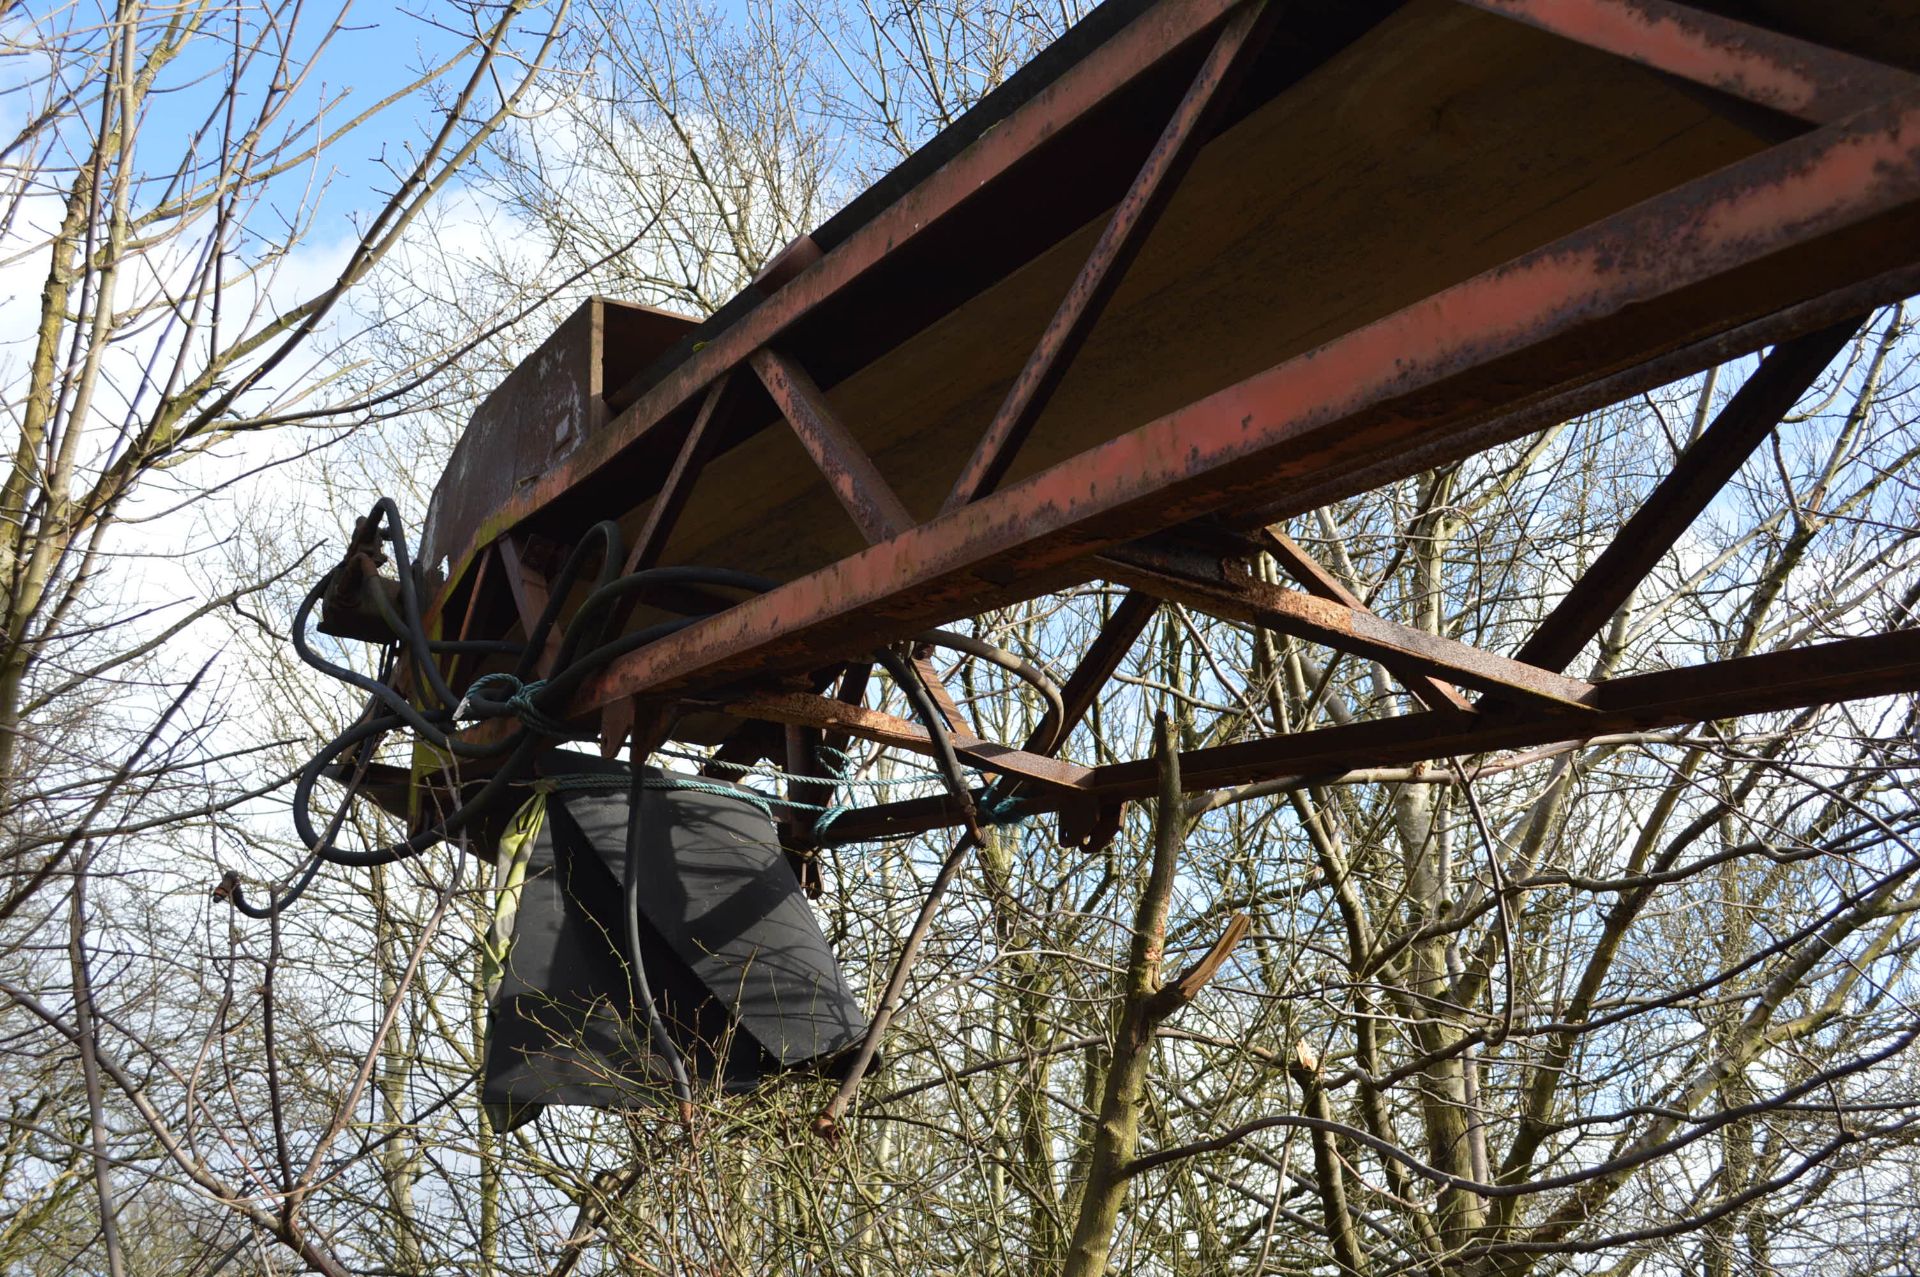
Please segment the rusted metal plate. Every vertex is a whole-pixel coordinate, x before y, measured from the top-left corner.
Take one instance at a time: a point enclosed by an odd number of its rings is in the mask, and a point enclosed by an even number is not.
[[[670,347],[696,324],[685,316],[608,298],[594,297],[582,303],[535,352],[520,363],[480,405],[462,435],[434,491],[421,533],[421,560],[432,570],[462,568],[470,551],[505,529],[498,526],[501,512],[535,477],[548,473],[606,429],[611,415],[603,398],[610,379],[622,379]]]

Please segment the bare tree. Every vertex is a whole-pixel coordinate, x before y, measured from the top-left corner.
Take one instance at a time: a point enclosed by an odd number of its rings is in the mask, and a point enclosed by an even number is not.
[[[434,173],[479,140],[474,212],[420,209],[356,287],[370,330],[309,329],[328,381],[279,390],[291,357],[252,377],[304,320],[233,356],[174,421],[197,424],[142,474],[235,435],[346,405],[385,424],[296,466],[311,500],[225,536],[226,696],[253,712],[252,753],[219,767],[210,698],[178,678],[130,720],[97,689],[141,660],[48,663],[108,569],[81,570],[94,523],[52,551],[25,674],[15,751],[6,1074],[18,1099],[0,1136],[0,1254],[27,1272],[40,1252],[101,1267],[395,1272],[844,1273],[1884,1272],[1911,1263],[1916,1195],[1914,709],[1911,697],[1181,797],[1174,776],[1102,846],[1062,846],[1041,818],[990,829],[933,915],[877,1073],[865,1080],[835,1142],[812,1134],[826,1086],[792,1079],[745,1098],[701,1093],[695,1112],[554,1110],[510,1134],[493,1131],[475,1094],[494,880],[460,848],[316,882],[301,909],[253,923],[204,900],[213,861],[276,883],[303,854],[269,822],[217,815],[275,779],[353,712],[286,659],[282,620],[316,568],[305,552],[382,490],[418,509],[464,413],[537,337],[554,300],[596,288],[707,313],[868,177],[967,106],[1073,15],[1027,8],[588,6],[552,38],[565,74],[514,95],[447,88],[458,126]],[[1917,594],[1915,349],[1903,308],[1877,316],[1581,660],[1597,678],[1907,623]],[[1283,529],[1370,607],[1403,623],[1504,651],[1527,634],[1749,372],[1745,362],[1321,511]],[[1387,670],[1284,637],[1163,605],[1064,752],[1085,763],[1216,743],[1416,708]],[[858,985],[877,999],[949,846],[907,839],[826,849],[822,920]],[[1038,664],[1062,668],[1125,603],[1098,582],[1036,605],[975,617],[974,631]],[[1046,710],[1023,685],[970,658],[936,671],[983,737],[1022,739]],[[880,794],[927,793],[934,781],[884,750],[854,749],[848,773]],[[140,344],[213,295],[128,320],[123,347]],[[50,770],[83,728],[115,743],[69,774]],[[348,809],[341,838],[377,843],[393,833],[365,805]],[[103,476],[145,426],[73,466]],[[875,678],[868,703],[898,709],[899,690]],[[270,264],[215,280],[247,291]]]
[[[0,18],[8,123],[0,207],[0,268],[24,296],[9,306],[0,400],[13,440],[0,500],[0,903],[13,1095],[46,1094],[52,1108],[21,1110],[5,1185],[10,1253],[117,1273],[170,1266],[160,1256],[193,1232],[172,1228],[152,1247],[130,1220],[171,1220],[168,1199],[189,1191],[203,1207],[257,1230],[320,1266],[340,1267],[301,1225],[292,1196],[262,1207],[256,1186],[230,1181],[197,1146],[195,1106],[174,1107],[158,1093],[196,1024],[164,937],[180,934],[156,850],[234,828],[226,815],[282,781],[265,760],[274,744],[225,721],[236,680],[193,649],[220,640],[208,622],[273,585],[273,573],[223,582],[215,566],[235,513],[220,502],[249,476],[360,425],[410,409],[437,372],[490,326],[484,313],[404,365],[369,372],[351,299],[500,128],[523,112],[565,22],[566,6],[464,4],[417,28],[422,63],[364,96],[338,88],[352,44],[367,37],[345,5],[326,11],[298,0],[238,7],[189,2],[7,9]],[[333,189],[335,170],[380,140],[391,146],[377,196]],[[77,1207],[82,1182],[91,1226],[39,1231]],[[202,994],[213,968],[185,973]]]

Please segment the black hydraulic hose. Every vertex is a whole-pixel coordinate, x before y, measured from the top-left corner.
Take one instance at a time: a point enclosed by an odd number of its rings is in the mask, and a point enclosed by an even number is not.
[[[381,523],[399,576],[399,614],[377,589],[373,601],[442,708],[423,711],[384,679],[371,678],[321,657],[307,642],[307,625],[334,574],[325,576],[302,600],[293,625],[293,644],[304,662],[374,697],[361,722],[328,740],[296,778],[293,807],[296,829],[313,856],[293,891],[267,909],[283,908],[304,892],[321,862],[357,867],[384,865],[409,858],[462,831],[528,774],[546,735],[526,724],[544,717],[554,726],[579,688],[613,661],[695,623],[704,616],[680,617],[602,642],[620,601],[660,586],[694,585],[761,593],[779,583],[750,573],[685,566],[652,568],[617,577],[622,555],[619,525],[606,520],[590,528],[551,579],[548,601],[521,645],[487,641],[433,642],[426,637],[413,565],[396,502],[382,496],[369,517]],[[388,845],[344,851],[313,826],[311,806],[316,787],[334,761],[357,748],[362,762],[386,732],[410,728],[422,741],[459,758],[498,758],[498,766],[477,792],[433,825]],[[901,688],[929,734],[939,771],[972,828],[978,828],[972,796],[940,711],[911,665],[895,650],[883,649],[874,655]],[[456,699],[433,658],[437,651],[517,655],[513,677],[520,690],[499,697],[487,686]],[[1060,720],[1060,693],[1045,674],[1020,658],[972,637],[934,630],[921,639],[987,660],[1036,686]],[[530,676],[590,555],[600,560],[596,584],[570,618],[558,649],[555,673],[536,685]],[[523,726],[504,741],[482,746],[458,739],[455,714],[474,719],[522,718]],[[628,880],[630,942],[637,945],[637,828],[643,759],[634,759]],[[671,1053],[680,1098],[689,1099],[683,1068]],[[257,917],[257,907],[245,903],[242,911]]]
[[[540,739],[529,731],[518,734],[505,761],[473,796],[436,824],[386,846],[358,851],[345,851],[326,845],[313,826],[309,809],[313,789],[331,761],[362,738],[391,731],[397,726],[389,717],[339,736],[304,768],[296,782],[293,809],[296,828],[304,842],[330,863],[351,867],[383,866],[415,856],[457,833],[485,811],[498,796],[524,776],[540,746]]]
[[[526,645],[504,640],[429,640],[426,645],[430,653],[444,655],[501,655],[519,658],[524,655]],[[396,637],[407,632],[407,625],[383,591],[374,590],[368,596],[383,621]]]
[[[424,680],[444,706],[452,708],[459,702],[445,682],[431,653],[419,600],[418,587],[397,503],[388,496],[377,499],[372,514],[384,523],[393,558],[401,598],[404,639]],[[601,566],[599,584],[604,585],[617,574],[622,555],[622,539],[618,524],[606,519],[590,527],[550,583],[550,596],[520,655],[518,677],[526,679],[544,647],[545,636],[553,626],[588,557],[598,549]]]
[[[1051,716],[1048,720],[1054,727],[1048,739],[1036,743],[1033,747],[1039,753],[1049,753],[1058,742],[1059,730],[1066,718],[1063,696],[1059,688],[1045,672],[1017,655],[976,637],[948,630],[933,630],[920,634],[914,641],[961,652],[985,661],[1011,673],[1034,688],[1047,703]]]
[[[255,906],[246,899],[238,874],[229,874],[223,881],[223,887],[233,907],[246,916],[261,920],[273,918],[300,900],[315,879],[324,861],[315,844],[307,842],[308,857],[296,880],[288,890],[272,893],[264,905]],[[347,788],[329,823],[324,839],[329,842],[338,835],[357,787],[378,745],[379,735],[370,735],[362,742],[350,766]],[[381,677],[390,677],[398,656],[397,647],[388,646],[380,665]],[[376,722],[381,701],[370,696],[360,715],[360,723]]]
[[[780,584],[768,578],[740,571],[689,566],[669,566],[644,569],[602,584],[584,599],[571,622],[556,661],[556,668],[564,669],[575,663],[572,653],[584,636],[585,627],[630,593],[668,585],[700,585],[732,588],[754,593],[764,593]],[[699,613],[686,619],[702,619],[712,613]]]
[[[906,937],[872,1019],[831,1100],[816,1123],[816,1129],[831,1133],[840,1121],[876,1055],[902,995],[908,975],[943,898],[971,849],[986,844],[972,796],[952,749],[944,721],[913,667],[890,648],[882,648],[874,655],[904,691],[926,727],[950,794],[960,806],[967,827],[943,862]],[[985,794],[990,800],[996,791],[990,786]]]
[[[532,696],[534,708],[541,713],[556,716],[564,712],[567,703],[583,683],[612,660],[689,626],[704,617],[688,617],[665,621],[621,637],[594,650],[545,682]],[[507,700],[496,700],[483,690],[468,695],[466,716],[474,720],[516,716],[520,711]]]
[[[301,899],[325,862],[319,855],[310,853],[298,878],[287,891],[269,896],[267,904],[256,906],[247,901],[237,875],[231,875],[222,883],[226,898],[233,908],[245,916],[258,920],[271,919],[291,907]]]
[[[422,711],[388,685],[321,657],[308,644],[306,630],[312,611],[332,581],[330,572],[308,593],[296,613],[291,636],[298,656],[306,663],[339,680],[376,695],[413,730],[434,747],[467,758],[497,757],[514,749],[518,740],[479,745],[462,740],[452,733],[451,708],[459,703],[445,684],[431,655],[435,646],[425,636],[411,574],[410,561],[396,505],[384,496],[375,504],[372,516],[384,520],[399,578],[402,600],[401,614],[396,616],[379,590],[371,593],[376,609],[381,612],[447,709]],[[441,650],[503,651],[520,656],[515,676],[525,680],[540,652],[544,651],[546,637],[597,535],[602,544],[603,576],[621,558],[618,525],[607,520],[591,529],[555,578],[548,604],[524,646],[506,643],[441,644]],[[569,641],[576,642],[573,626],[569,626]]]
[[[461,740],[434,720],[453,717],[449,711],[422,712],[389,685],[323,659],[305,643],[305,626],[327,583],[324,579],[308,596],[295,618],[295,641],[303,659],[335,677],[368,691],[394,712],[345,731],[324,745],[297,777],[293,802],[296,830],[318,859],[353,867],[384,865],[417,855],[462,830],[493,803],[506,788],[522,780],[540,744],[537,734],[524,728],[503,742],[479,746]],[[330,765],[344,753],[404,724],[432,745],[464,758],[506,757],[477,793],[429,828],[385,846],[357,851],[338,850],[312,826],[311,796]],[[501,644],[519,652],[515,680],[525,680],[589,555],[599,549],[602,578],[567,624],[559,655],[559,671],[529,698],[536,711],[557,718],[580,686],[611,661],[688,626],[702,617],[675,618],[601,644],[579,657],[573,654],[616,601],[635,591],[664,585],[695,584],[762,592],[777,583],[748,573],[684,566],[657,568],[608,579],[622,558],[618,525],[608,521],[596,525],[554,576],[549,600],[524,646]],[[384,497],[374,510],[394,535],[394,560],[403,578],[401,615],[395,616],[377,591],[374,600],[418,664],[427,645],[416,604],[408,604],[409,561],[395,506]],[[520,715],[511,697],[496,700],[484,690],[467,696],[465,717],[483,720]],[[429,654],[424,667],[438,671]]]
[[[302,897],[324,863],[366,868],[405,860],[464,830],[528,775],[547,738],[566,734],[561,718],[580,687],[614,661],[699,621],[703,615],[674,619],[609,639],[606,630],[626,614],[617,605],[649,589],[669,585],[697,585],[761,593],[779,583],[747,573],[687,566],[654,568],[617,576],[623,558],[619,525],[607,520],[592,526],[551,579],[547,602],[521,644],[483,640],[430,641],[422,618],[420,590],[396,502],[382,496],[369,516],[383,526],[398,576],[399,610],[376,585],[371,599],[397,640],[378,680],[322,658],[307,642],[306,627],[335,575],[330,571],[305,597],[294,615],[293,642],[302,661],[370,695],[360,721],[331,738],[300,771],[294,787],[294,821],[311,855],[289,890],[259,907],[244,899],[236,876],[230,874],[219,892],[246,916],[270,919]],[[361,776],[382,736],[403,728],[451,756],[499,758],[498,767],[474,795],[434,824],[394,843],[362,850],[344,850],[332,845]],[[898,650],[883,646],[873,657],[897,683],[927,732],[937,767],[967,826],[926,903],[873,1024],[830,1112],[842,1109],[873,1057],[924,927],[968,847],[983,837],[974,799],[941,711],[913,665]],[[624,926],[634,1000],[645,1018],[650,1042],[664,1063],[684,1118],[692,1120],[693,1089],[686,1059],[674,1041],[644,969],[640,917],[646,759],[634,756],[630,768],[623,882]],[[936,629],[918,640],[965,653],[1006,670],[1034,687],[1047,702],[1053,722],[1064,723],[1063,697],[1043,670],[983,640]],[[502,697],[490,683],[456,698],[440,670],[435,655],[512,655],[511,691]],[[324,835],[312,825],[313,794],[332,763],[354,753],[349,790]],[[596,582],[565,627],[550,677],[540,682],[531,678],[591,554],[600,560]],[[503,742],[480,747],[458,739],[458,719],[522,719],[520,728]],[[420,709],[388,681],[402,649],[417,669],[421,699],[437,698],[438,709]]]
[[[461,752],[433,716],[418,709],[387,683],[328,660],[313,650],[307,640],[307,628],[312,612],[331,582],[333,573],[329,571],[306,595],[297,609],[291,626],[290,637],[296,653],[303,662],[337,680],[358,688],[377,698],[408,726],[438,748]]]
[[[607,520],[593,525],[577,544],[549,583],[549,598],[527,639],[526,646],[514,671],[516,677],[523,681],[530,678],[544,650],[547,636],[558,622],[559,614],[579,577],[588,556],[593,553],[595,540],[600,542],[601,567],[597,586],[603,586],[612,579],[623,556],[621,534],[617,523]],[[563,644],[577,626],[569,625],[563,635]]]
[[[640,940],[640,866],[642,843],[644,768],[637,760],[632,767],[628,796],[629,808],[626,828],[623,885],[625,930],[634,1000],[642,1008],[653,1047],[666,1063],[674,1092],[684,1115],[690,1118],[692,1110],[692,1090],[684,1059],[670,1036],[659,1008],[655,1002],[646,973]]]
[[[398,505],[392,498],[383,496],[376,500],[371,517],[383,521],[385,528],[385,538],[393,548],[392,553],[401,596],[402,612],[405,624],[399,637],[408,647],[421,676],[445,709],[451,710],[457,702],[445,685],[430,651],[420,608],[417,588]]]
[[[875,657],[906,695],[915,712],[927,729],[938,768],[955,801],[960,804],[970,830],[977,828],[977,812],[960,763],[954,752],[945,720],[913,667],[893,649],[884,646],[875,652]]]

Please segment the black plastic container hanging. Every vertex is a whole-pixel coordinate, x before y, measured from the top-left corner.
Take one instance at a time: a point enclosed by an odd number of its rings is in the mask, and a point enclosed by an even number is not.
[[[639,957],[658,1017],[694,1081],[741,1093],[790,1068],[830,1071],[838,1055],[857,1044],[867,1024],[779,846],[766,810],[733,787],[703,781],[697,790],[648,767],[637,832]],[[511,935],[491,1004],[482,1093],[501,1129],[519,1125],[549,1103],[625,1108],[670,1100],[671,1068],[654,1046],[644,1008],[636,1004],[623,901],[631,791],[624,787],[569,790],[564,782],[550,794],[525,869]],[[541,768],[581,765],[619,787],[630,773],[577,755]]]

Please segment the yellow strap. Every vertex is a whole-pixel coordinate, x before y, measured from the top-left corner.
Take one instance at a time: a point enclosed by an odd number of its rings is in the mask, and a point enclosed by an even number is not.
[[[517,811],[499,841],[495,867],[493,915],[483,947],[483,981],[487,998],[490,1003],[496,995],[508,955],[522,890],[533,845],[543,825],[548,796],[543,790],[537,792]]]

